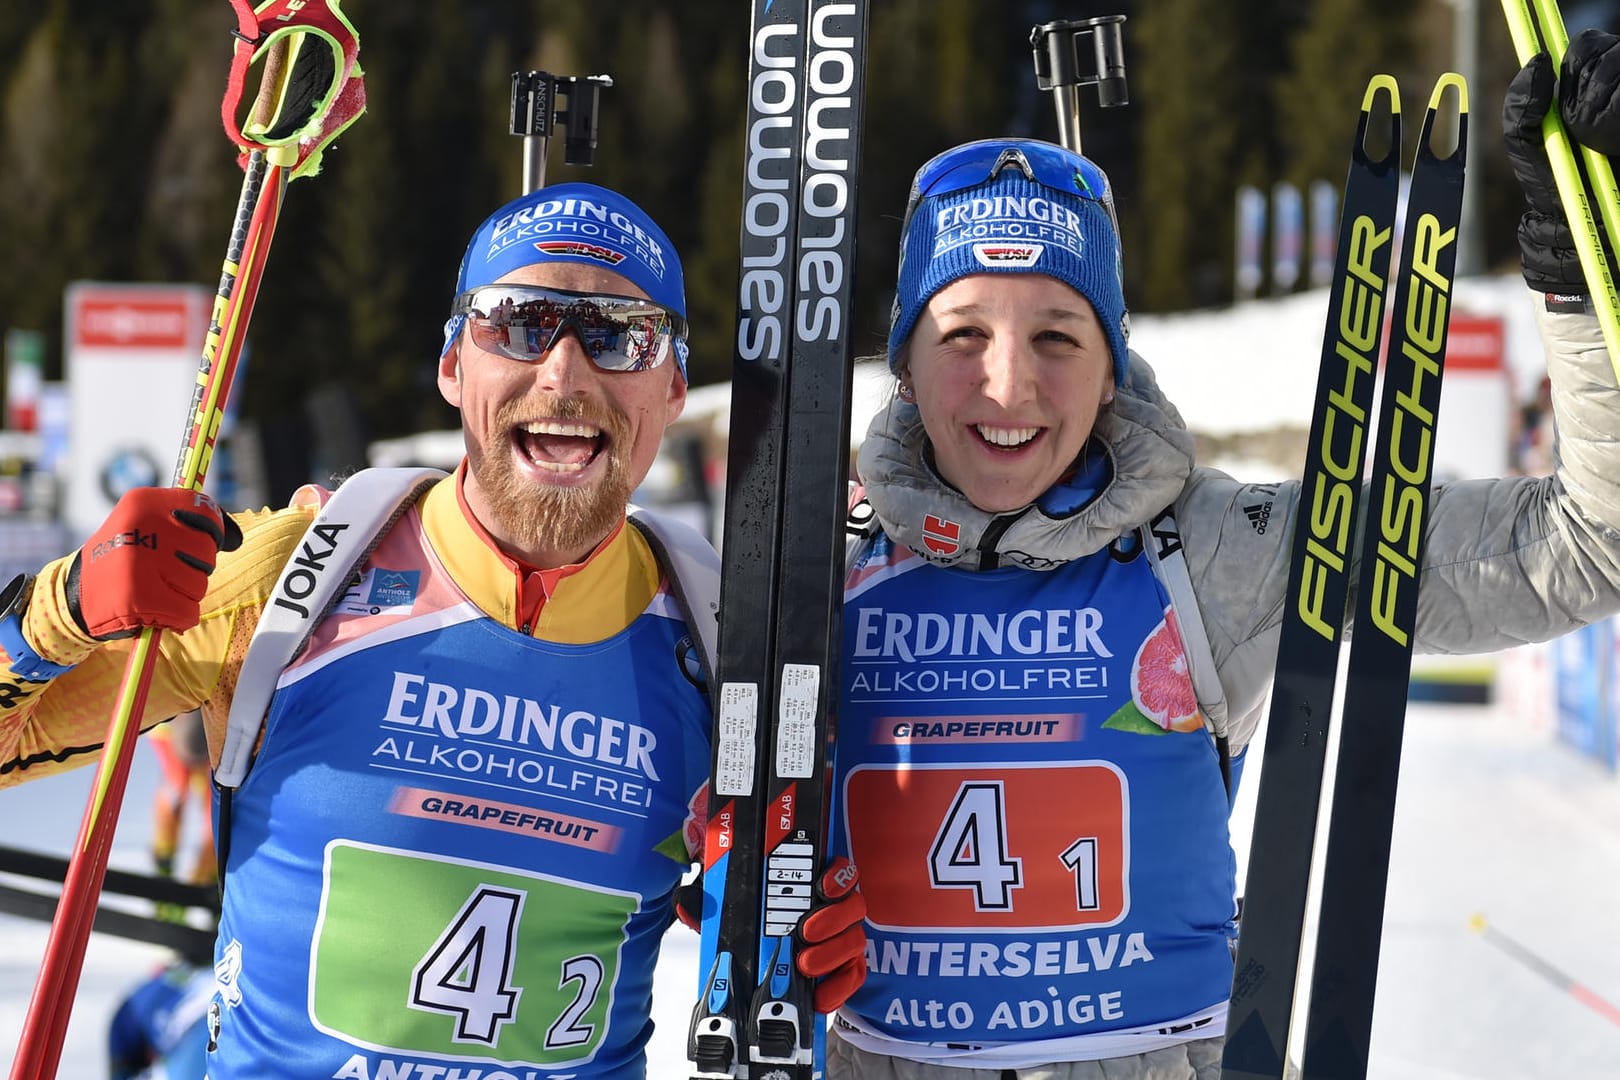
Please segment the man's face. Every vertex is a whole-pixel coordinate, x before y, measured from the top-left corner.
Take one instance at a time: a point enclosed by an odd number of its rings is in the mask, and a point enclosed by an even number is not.
[[[635,372],[598,371],[576,333],[567,333],[539,360],[526,363],[478,348],[466,328],[439,362],[438,383],[444,399],[460,410],[469,461],[464,491],[469,507],[500,545],[521,560],[537,567],[554,567],[581,561],[617,524],[633,491],[644,479],[658,451],[664,431],[685,406],[686,386],[672,357],[653,369]],[[619,274],[574,263],[547,263],[521,268],[500,281],[583,292],[645,297],[644,293]]]

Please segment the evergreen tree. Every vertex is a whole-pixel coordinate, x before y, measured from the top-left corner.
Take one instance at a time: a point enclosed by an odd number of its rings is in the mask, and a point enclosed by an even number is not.
[[[1406,75],[1408,44],[1402,20],[1390,17],[1397,14],[1398,0],[1318,0],[1312,6],[1308,23],[1291,44],[1292,67],[1275,87],[1277,123],[1286,131],[1287,160],[1282,163],[1282,175],[1302,186],[1317,178],[1342,186],[1350,141],[1355,132],[1356,112],[1369,78],[1377,72]],[[1415,137],[1425,101],[1416,99],[1416,79],[1401,79],[1408,140]]]
[[[1232,209],[1236,188],[1246,178],[1263,177],[1263,147],[1244,139],[1239,117],[1260,110],[1241,69],[1254,59],[1244,55],[1240,25],[1247,16],[1220,0],[1166,0],[1147,5],[1135,24],[1141,59],[1133,85],[1140,93],[1132,107],[1141,110],[1142,162],[1136,193],[1123,192],[1128,273],[1133,275],[1132,303],[1139,308],[1161,309],[1219,302],[1230,297],[1229,268],[1233,240]]]
[[[370,111],[327,152],[325,176],[291,187],[250,336],[252,359],[237,390],[245,415],[263,423],[304,414],[312,388],[332,387],[322,400],[356,399],[355,426],[381,438],[455,423],[432,381],[457,265],[469,232],[489,211],[519,193],[521,144],[507,133],[511,72],[535,67],[560,75],[611,74],[616,85],[602,92],[595,166],[567,166],[560,145],[550,147],[548,180],[585,180],[625,190],[665,226],[686,264],[695,385],[728,378],[734,345],[748,38],[747,5],[512,0],[343,0],[362,38]],[[1225,302],[1230,295],[1233,194],[1238,183],[1342,178],[1354,110],[1371,70],[1393,70],[1408,92],[1407,116],[1448,57],[1449,9],[1392,0],[1084,1],[889,0],[872,6],[853,332],[858,353],[878,353],[886,338],[900,217],[912,173],[923,160],[958,141],[1003,134],[1056,138],[1050,98],[1036,90],[1027,36],[1037,22],[1124,13],[1131,105],[1105,112],[1083,91],[1085,150],[1114,180],[1122,225],[1128,298],[1138,311]],[[47,378],[58,375],[62,290],[72,279],[214,282],[241,176],[216,114],[231,52],[231,11],[221,0],[112,5],[92,0],[42,0],[0,13],[0,238],[0,322],[49,334]],[[1500,22],[1482,15],[1481,76],[1472,93],[1478,134],[1469,180],[1482,185],[1492,257],[1509,258],[1518,203],[1494,134],[1501,87],[1515,68]]]

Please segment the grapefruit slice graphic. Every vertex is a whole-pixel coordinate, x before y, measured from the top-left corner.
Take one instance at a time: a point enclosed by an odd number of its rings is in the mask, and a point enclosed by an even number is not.
[[[1132,671],[1132,699],[1141,714],[1166,731],[1186,732],[1199,730],[1203,723],[1189,675],[1189,666],[1173,610],[1167,607],[1164,620],[1145,639],[1133,660]]]

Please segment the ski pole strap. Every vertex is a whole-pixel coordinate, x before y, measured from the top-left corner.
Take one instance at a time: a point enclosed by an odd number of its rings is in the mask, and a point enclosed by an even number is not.
[[[247,153],[256,150],[270,153],[273,163],[290,167],[289,179],[318,173],[323,149],[360,116],[366,106],[362,73],[357,61],[359,45],[357,34],[334,0],[267,0],[254,10],[249,0],[230,0],[237,15],[233,60],[221,111],[225,131],[243,151],[239,161],[245,165]],[[263,79],[278,81],[269,115],[255,115],[242,125],[237,118],[250,68],[264,58]],[[285,65],[272,64],[270,51],[284,44],[287,54]]]

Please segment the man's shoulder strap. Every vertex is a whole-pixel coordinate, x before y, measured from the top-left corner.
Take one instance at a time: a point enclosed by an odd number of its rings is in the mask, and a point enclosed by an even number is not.
[[[418,500],[424,491],[446,475],[441,470],[417,468],[375,468],[356,473],[339,486],[318,511],[280,575],[258,621],[239,672],[215,779],[222,787],[235,788],[245,779],[266,713],[282,672],[303,649],[311,633],[342,593],[362,563],[398,519]]]
[[[656,513],[633,505],[629,509],[629,520],[647,540],[670,582],[671,589],[696,642],[707,686],[714,687],[714,668],[717,646],[720,585],[720,560],[710,543],[695,529],[669,515]]]

